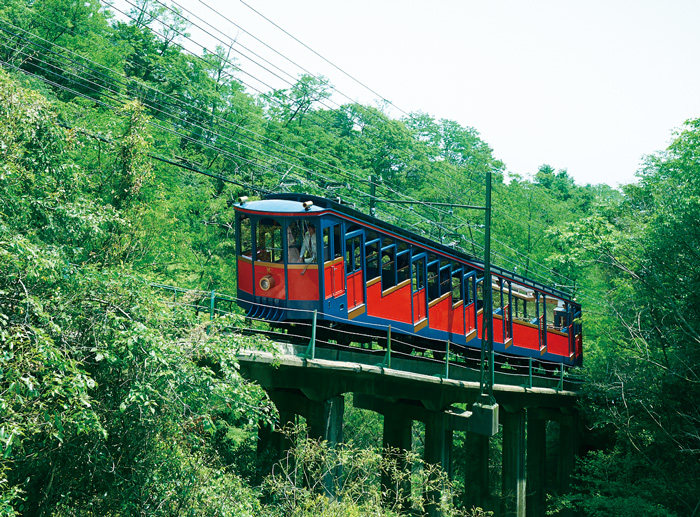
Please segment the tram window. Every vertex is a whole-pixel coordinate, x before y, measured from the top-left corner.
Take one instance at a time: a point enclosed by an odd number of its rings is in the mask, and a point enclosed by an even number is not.
[[[385,290],[396,285],[396,271],[395,248],[396,247],[392,246],[382,250],[381,256],[382,266],[382,290]]]
[[[346,240],[346,256],[345,261],[346,273],[350,273],[361,269],[360,251],[361,243],[361,236],[356,236],[356,237]]]
[[[251,258],[252,256],[252,248],[251,219],[246,215],[241,215],[239,223],[240,230],[239,231],[239,253],[244,256]]]
[[[352,250],[353,246],[351,240],[347,240],[346,242],[345,261],[344,259],[345,265],[346,274],[352,272]]]
[[[329,260],[330,254],[330,228],[326,227],[323,231],[323,258],[324,262]]]
[[[463,300],[462,281],[462,268],[455,265],[452,270],[451,284],[452,296],[452,303],[454,304],[458,302]]]
[[[256,259],[259,261],[278,262],[282,262],[282,228],[279,222],[269,219],[261,219],[257,225],[257,236],[256,243],[257,255]]]
[[[483,280],[483,278],[482,277],[478,282],[476,291],[477,295],[477,309],[482,309],[484,304]]]
[[[378,234],[374,231],[370,230],[367,230],[366,233],[366,242],[369,242],[375,240],[379,238]]]
[[[363,229],[359,226],[355,224],[348,224],[346,228],[346,232],[344,233],[348,234],[358,230],[359,230]]]
[[[302,221],[302,224],[304,232],[303,234],[300,252],[301,260],[304,263],[314,263],[317,259],[317,247],[316,224]]]
[[[425,286],[424,259],[420,259],[413,262],[412,285],[412,291],[415,292],[420,290],[424,288]]]
[[[286,233],[287,239],[287,261],[290,263],[302,263],[300,252],[303,233],[302,222],[300,221],[293,221],[288,224]]]
[[[410,254],[408,250],[401,252],[397,255],[397,282],[400,283],[404,281],[409,279],[410,271]]]
[[[439,298],[439,262],[433,262],[428,265],[428,272],[427,276],[428,286],[428,294],[429,300],[433,300]]]
[[[379,262],[379,240],[374,242],[366,245],[365,250],[366,276],[367,280],[375,278],[380,275]]]
[[[502,313],[503,306],[502,301],[504,298],[504,294],[507,298],[507,287],[505,283],[501,283],[500,279],[494,279],[492,286],[492,294],[493,300],[492,304],[494,313]]]
[[[336,259],[342,257],[342,246],[341,229],[340,224],[333,225],[333,234],[334,254],[333,258]]]
[[[442,261],[442,266],[440,269],[440,282],[439,295],[441,296],[446,294],[450,292],[452,288],[451,284],[451,280],[450,266],[448,262]]]
[[[474,276],[469,276],[464,278],[464,285],[465,291],[464,295],[465,305],[470,305],[473,301],[473,284]]]

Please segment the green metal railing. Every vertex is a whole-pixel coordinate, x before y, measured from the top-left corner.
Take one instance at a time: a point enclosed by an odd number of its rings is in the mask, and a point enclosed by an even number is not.
[[[493,362],[493,369],[489,363],[486,371],[492,371],[503,380],[504,376],[510,375],[520,378],[522,382],[513,382],[508,384],[531,388],[535,387],[535,378],[547,379],[549,383],[556,380],[556,389],[563,390],[567,380],[569,385],[580,383],[580,378],[565,365],[552,363],[548,371],[541,362],[531,357],[527,359],[527,371],[520,373],[509,373],[515,369],[507,360],[514,360],[511,356],[499,365],[496,360],[499,354],[489,355],[484,360]],[[161,284],[151,284],[152,287],[173,294],[172,303],[190,308],[197,313],[207,314],[211,322],[217,317],[232,314],[243,316],[240,311],[234,312],[238,299],[215,291],[192,290]],[[427,358],[432,362],[443,362],[441,373],[433,374],[441,378],[459,380],[459,369],[479,370],[461,363],[451,350],[452,346],[451,340],[444,344],[444,359]],[[317,356],[317,333],[320,326],[318,312],[314,309],[309,322],[310,337],[305,350],[299,355],[308,360],[315,360]],[[392,369],[392,358],[408,355],[393,350],[392,326],[386,325],[386,344],[381,362],[375,365],[385,368]],[[263,332],[265,331],[249,327],[230,327],[253,332]],[[411,355],[411,359],[427,359],[424,357]],[[352,346],[354,350],[364,350],[363,348]],[[182,299],[188,295],[192,298],[188,300]],[[311,311],[301,311],[308,315]],[[435,349],[429,350],[435,355]],[[303,340],[303,335],[297,337]]]

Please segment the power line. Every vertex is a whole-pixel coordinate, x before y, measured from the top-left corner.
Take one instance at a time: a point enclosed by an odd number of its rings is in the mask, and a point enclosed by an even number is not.
[[[409,114],[397,106],[380,94],[336,65],[316,51],[293,35],[276,23],[258,11],[243,0],[239,0],[242,4],[278,29],[318,57],[349,78],[384,101],[393,106],[405,115],[409,117]]]
[[[399,193],[390,188],[389,188],[386,186],[384,186],[384,188],[388,188],[388,190],[393,192],[404,197],[408,197],[410,200],[410,196],[406,196],[401,193]],[[501,244],[510,249],[517,254],[523,255],[521,253],[516,250],[513,249],[502,243]],[[554,274],[558,276],[564,276],[560,274],[544,266],[545,268]],[[203,144],[197,140],[187,137],[188,138],[192,141],[196,143]],[[529,257],[526,257],[534,264],[538,264],[537,261],[535,261]],[[412,212],[419,216],[420,217],[424,217],[419,214],[412,210]],[[161,129],[168,130],[168,128],[164,128],[161,126],[159,126]],[[509,259],[507,261],[515,264],[517,264]],[[165,36],[161,35],[154,31],[154,33],[160,35],[158,36],[163,37]],[[185,48],[178,44],[178,46],[184,50],[184,49]],[[422,203],[421,201],[417,200],[415,202]],[[224,151],[223,150],[216,148],[214,148],[222,151]],[[201,45],[199,45],[203,48],[206,48]],[[179,134],[182,136],[180,133],[175,132],[178,134]],[[149,29],[153,30],[153,29],[149,27]],[[345,172],[347,171],[342,171],[341,169],[341,172]],[[201,125],[200,128],[204,130],[204,128],[201,128]],[[473,241],[472,244],[475,244]],[[295,152],[299,152],[297,151],[295,150]],[[122,12],[123,14],[123,11],[119,11]],[[476,229],[479,231],[481,230]],[[239,142],[238,142],[239,144],[241,143]],[[307,155],[306,155],[307,157],[309,156]],[[499,242],[501,241],[496,241]],[[508,257],[503,257],[506,258]]]

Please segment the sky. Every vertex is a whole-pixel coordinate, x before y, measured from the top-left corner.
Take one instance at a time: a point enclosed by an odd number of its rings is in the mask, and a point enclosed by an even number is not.
[[[210,48],[235,39],[232,54],[242,71],[239,76],[254,88],[285,87],[304,70],[327,77],[340,93],[333,99],[342,104],[350,99],[377,105],[379,95],[393,104],[388,111],[395,116],[418,111],[475,128],[512,173],[531,176],[543,164],[567,170],[579,184],[607,183],[612,186],[632,182],[644,156],[664,149],[685,120],[700,116],[700,0],[609,1],[403,0],[176,0],[189,13],[191,38]],[[312,49],[308,49],[253,11],[259,12]]]

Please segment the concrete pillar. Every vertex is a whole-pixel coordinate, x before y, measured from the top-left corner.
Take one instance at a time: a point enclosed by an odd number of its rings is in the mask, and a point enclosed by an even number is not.
[[[310,437],[327,441],[332,446],[342,442],[343,434],[344,397],[339,395],[317,402],[309,402],[306,418]]]
[[[384,413],[383,440],[384,468],[382,472],[381,480],[384,503],[405,513],[410,510],[410,494],[411,490],[410,467],[407,461],[406,452],[411,450],[412,444],[412,420],[393,412]]]
[[[425,420],[424,459],[426,463],[440,466],[448,474],[450,470],[452,438],[452,432],[448,430],[448,424],[446,416],[442,413],[435,412],[428,415]],[[438,488],[434,487],[424,494],[426,501],[426,509],[429,516],[437,516],[441,515],[440,508],[440,502],[442,495],[442,491]]]
[[[577,420],[575,416],[564,416],[559,419],[558,468],[558,490],[560,494],[566,492],[569,486],[571,474],[573,473],[577,443]]]
[[[322,401],[309,403],[306,416],[309,435],[312,438],[326,441],[330,448],[342,443],[343,436],[344,397],[339,395]],[[323,481],[323,486],[327,495],[335,498],[342,475],[342,465],[337,465],[325,474]]]
[[[525,454],[525,410],[519,410],[512,412],[503,410],[500,415],[503,428],[502,464],[502,499],[504,510],[503,515],[507,517],[525,517],[526,499]]]
[[[528,410],[527,419],[527,503],[526,513],[528,517],[539,517],[545,515],[546,511],[545,485],[546,467],[546,425],[547,421],[532,410]]]
[[[465,438],[466,458],[464,487],[465,485],[465,492],[464,507],[468,510],[474,507],[479,507],[485,510],[490,505],[489,466],[489,437],[483,435],[467,432]]]

